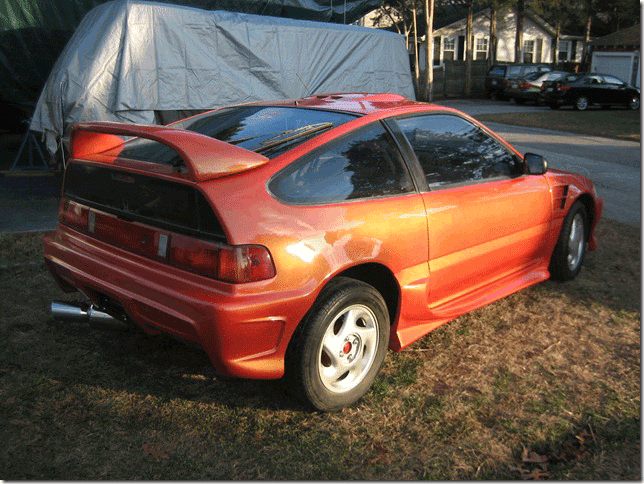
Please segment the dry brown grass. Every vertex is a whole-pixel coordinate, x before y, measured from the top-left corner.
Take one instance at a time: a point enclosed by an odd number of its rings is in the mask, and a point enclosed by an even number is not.
[[[578,279],[565,285],[548,281],[467,315],[429,334],[402,353],[389,353],[383,373],[370,393],[355,406],[336,414],[311,413],[287,395],[280,383],[218,379],[204,353],[164,338],[150,338],[141,334],[95,331],[81,324],[52,322],[44,307],[52,298],[65,298],[43,269],[38,235],[0,236],[0,314],[0,478],[13,479],[401,479],[640,479],[640,235],[636,228],[605,220],[599,227],[600,250],[590,254]]]
[[[620,109],[605,110],[601,109],[592,109],[582,112],[575,111],[570,108],[564,108],[560,110],[536,111],[528,113],[513,113],[487,114],[475,116],[481,122],[495,122],[517,126],[533,127],[561,131],[634,141],[641,141],[641,116],[640,111],[635,111]]]

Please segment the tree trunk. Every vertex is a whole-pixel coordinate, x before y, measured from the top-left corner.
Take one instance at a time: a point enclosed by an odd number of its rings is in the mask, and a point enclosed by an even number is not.
[[[414,78],[414,82],[417,92],[420,92],[419,86],[420,82],[419,63],[418,41],[417,26],[417,11],[415,7],[412,9],[413,17],[414,39],[414,59],[415,63]]]
[[[523,38],[523,27],[525,4],[525,0],[517,0],[517,12],[516,25],[515,48],[515,56],[514,63],[522,63]]]
[[[583,72],[588,70],[588,47],[590,40],[590,34],[592,19],[592,1],[588,1],[588,7],[586,21],[582,55],[581,68],[580,70]]]
[[[427,62],[425,76],[425,82],[424,97],[426,101],[431,102],[433,99],[433,55],[434,51],[433,46],[433,28],[434,6],[434,0],[425,0],[425,18],[427,27],[426,32],[426,37],[425,41]]]
[[[497,46],[497,17],[496,6],[493,2],[490,7],[490,34],[489,32],[490,43],[488,48],[489,52],[487,65],[488,69],[496,62]]]
[[[555,29],[555,33],[553,45],[552,58],[553,66],[557,65],[559,61],[558,54],[558,48],[560,39],[561,25],[561,21],[559,18],[556,23]]]
[[[465,71],[465,97],[470,97],[472,89],[472,74],[473,40],[473,0],[468,0],[467,7],[467,16],[466,39],[466,48]]]

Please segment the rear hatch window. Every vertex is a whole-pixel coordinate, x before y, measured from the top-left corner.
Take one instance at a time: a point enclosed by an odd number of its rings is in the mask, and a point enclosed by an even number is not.
[[[225,234],[204,196],[192,186],[150,176],[116,170],[112,168],[71,162],[66,169],[64,192],[64,197],[82,204],[117,216],[122,219],[140,222],[151,226],[208,239],[225,240]]]
[[[175,123],[170,127],[193,131],[261,154],[269,158],[273,158],[321,133],[357,118],[357,115],[330,111],[293,107],[271,106],[238,106],[204,114]],[[178,163],[178,155],[174,150],[160,143],[145,139],[136,139],[126,143],[119,156],[123,158],[171,165]]]

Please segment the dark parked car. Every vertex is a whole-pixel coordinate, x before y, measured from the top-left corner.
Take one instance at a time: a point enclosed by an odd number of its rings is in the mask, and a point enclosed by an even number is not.
[[[543,101],[553,109],[557,109],[564,105],[572,105],[576,110],[584,111],[591,105],[599,105],[607,107],[618,105],[635,110],[640,108],[640,90],[611,75],[592,73],[581,73],[577,74],[571,74],[559,80],[552,82],[544,82],[542,86]]]
[[[487,73],[485,81],[485,87],[487,96],[491,98],[506,99],[506,91],[510,86],[511,80],[522,78],[528,74],[534,72],[550,72],[552,68],[546,65],[534,64],[514,64],[512,65],[494,65]]]
[[[551,71],[549,72],[533,72],[519,79],[510,81],[510,87],[506,91],[507,97],[514,100],[516,104],[523,104],[526,102],[534,102],[540,104],[541,85],[545,81],[555,81],[569,74],[569,72],[561,71]]]

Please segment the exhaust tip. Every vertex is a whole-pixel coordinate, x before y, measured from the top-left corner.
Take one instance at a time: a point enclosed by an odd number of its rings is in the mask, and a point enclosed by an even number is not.
[[[50,312],[54,319],[58,321],[62,321],[83,322],[88,323],[93,327],[102,329],[121,330],[125,330],[129,329],[129,324],[125,321],[116,318],[100,310],[96,307],[88,304],[70,303],[59,301],[52,301],[50,305]]]

